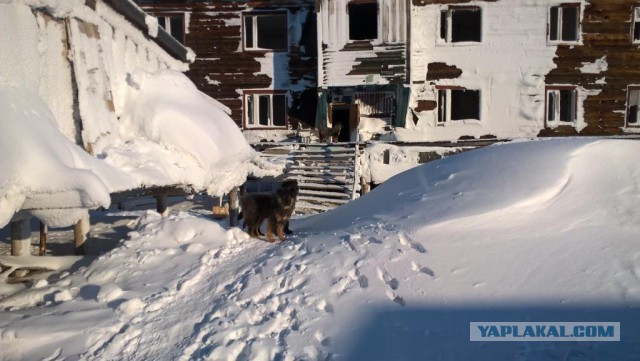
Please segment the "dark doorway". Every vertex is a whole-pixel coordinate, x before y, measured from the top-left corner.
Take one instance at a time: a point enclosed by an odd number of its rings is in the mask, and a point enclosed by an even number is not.
[[[336,129],[339,123],[341,125],[341,129],[338,135],[338,142],[350,142],[350,135],[351,131],[350,126],[350,107],[334,107],[332,111],[332,121],[333,129]]]

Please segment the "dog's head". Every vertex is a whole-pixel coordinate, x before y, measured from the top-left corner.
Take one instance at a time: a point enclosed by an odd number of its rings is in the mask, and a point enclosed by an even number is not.
[[[295,196],[298,194],[299,190],[299,186],[297,180],[293,179],[288,179],[283,182],[281,187],[282,191],[291,194]]]

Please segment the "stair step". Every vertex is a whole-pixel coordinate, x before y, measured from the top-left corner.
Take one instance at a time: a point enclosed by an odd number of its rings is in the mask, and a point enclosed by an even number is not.
[[[312,171],[296,170],[291,171],[286,174],[291,175],[307,176],[311,177],[315,176],[340,177],[350,176],[352,172],[346,171],[333,171],[327,170],[323,171],[319,170]]]
[[[321,196],[331,198],[335,198],[346,199],[350,200],[351,196],[349,194],[342,192],[316,191],[318,190],[302,190],[298,193],[300,197],[301,196]]]
[[[301,186],[302,181],[331,184],[344,184],[353,183],[346,177],[340,177],[344,179],[342,179],[331,177],[307,177],[298,175],[288,178],[298,180],[299,186]]]
[[[327,203],[337,205],[341,205],[349,202],[351,200],[347,199],[331,199],[318,197],[304,196],[298,196],[297,201],[300,201],[308,203],[312,203],[325,204]]]
[[[312,154],[313,155],[305,154],[298,155],[290,155],[288,159],[297,160],[316,160],[321,159],[325,160],[334,159],[338,159],[341,161],[352,159],[354,158],[354,154]]]
[[[321,166],[297,165],[294,164],[290,166],[290,172],[294,170],[307,171],[323,171],[332,170],[330,171],[337,170],[342,170],[350,172],[354,172],[354,168],[355,167],[351,166],[329,165]]]
[[[304,190],[334,190],[346,192],[351,192],[351,187],[344,185],[331,184],[319,183],[309,182],[311,183],[299,183],[299,187],[301,191]]]

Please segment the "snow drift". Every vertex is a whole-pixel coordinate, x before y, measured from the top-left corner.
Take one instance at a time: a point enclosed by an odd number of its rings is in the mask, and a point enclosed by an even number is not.
[[[293,238],[275,245],[253,239],[237,228],[226,231],[213,221],[180,212],[164,219],[150,213],[141,218],[137,228],[122,245],[86,268],[0,301],[1,308],[15,308],[0,314],[0,354],[8,359],[59,358],[104,359],[373,360],[581,360],[639,358],[640,315],[635,311],[640,302],[638,235],[640,167],[634,157],[640,150],[640,142],[628,140],[562,139],[498,145],[442,159],[398,175],[360,199],[327,213],[292,222]],[[621,322],[621,342],[582,343],[578,342],[469,342],[470,321],[552,322],[573,321]],[[43,302],[44,307],[28,309],[35,302]]]
[[[0,225],[6,225],[18,209],[41,209],[39,216],[52,226],[62,226],[70,224],[79,218],[78,209],[96,208],[110,204],[109,190],[116,181],[117,175],[126,176],[115,169],[92,157],[79,147],[68,141],[56,127],[55,121],[48,108],[38,96],[23,88],[0,86],[0,113],[2,117],[0,128],[3,139],[0,143],[0,159],[2,159],[2,170],[0,174]]]
[[[267,163],[249,146],[238,127],[228,115],[228,108],[198,90],[184,74],[168,70],[149,73],[140,70],[130,74],[127,80],[127,96],[117,136],[107,136],[98,141],[94,148],[99,158],[116,167],[127,171],[138,185],[145,186],[181,186],[194,190],[205,190],[212,195],[221,195],[244,182],[248,175],[264,176],[280,174],[283,167]]]

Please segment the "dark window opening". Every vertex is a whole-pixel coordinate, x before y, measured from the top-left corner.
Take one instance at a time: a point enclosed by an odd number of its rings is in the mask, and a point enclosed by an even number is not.
[[[480,90],[454,89],[441,89],[438,93],[438,123],[444,123],[448,121],[471,120],[480,120]]]
[[[259,121],[260,125],[264,126],[268,126],[269,125],[270,115],[270,103],[269,98],[271,98],[267,95],[263,95],[259,96]]]
[[[441,11],[440,24],[440,38],[444,40],[448,39],[447,38],[448,30],[448,11]]]
[[[574,122],[576,119],[576,115],[577,93],[575,89],[552,89],[547,91],[547,113],[546,117],[548,122]]]
[[[287,119],[287,97],[285,93],[280,92],[276,94],[266,93],[253,93],[245,95],[245,105],[246,113],[245,117],[246,121],[245,125],[247,128],[262,127],[286,127]]]
[[[556,95],[558,95],[554,92],[549,92],[548,97],[548,105],[547,120],[550,121],[555,121],[555,111],[557,107],[557,100]]]
[[[472,42],[481,42],[481,32],[482,22],[480,9],[465,9],[463,10],[456,10],[452,11],[451,18],[452,23],[451,32],[451,42],[463,42],[467,41]]]
[[[640,40],[640,7],[634,7],[633,10],[633,20],[632,24],[633,28],[633,42],[639,42]]]
[[[277,14],[260,14],[246,15],[244,19],[244,43],[245,49],[266,50],[287,50],[288,46],[287,14]]]
[[[440,21],[440,38],[448,42],[482,42],[482,13],[481,8],[477,7],[469,8],[451,8],[441,12]]]
[[[633,125],[638,126],[639,116],[638,112],[640,111],[640,89],[628,89],[628,98],[627,102],[628,106],[627,113],[627,125]]]
[[[574,90],[560,90],[560,105],[559,116],[560,114],[559,120],[565,122],[573,122],[575,113],[574,111],[575,107],[575,103]]]
[[[253,23],[254,17],[250,16],[246,16],[244,19],[245,27],[244,33],[245,39],[245,48],[250,48],[254,47],[254,36]]]
[[[574,7],[567,7],[563,8],[562,15],[562,41],[574,41],[578,40],[578,25],[579,21],[578,18],[579,14],[578,12],[578,8]]]
[[[451,90],[451,120],[480,119],[480,90]]]
[[[184,44],[185,37],[184,22],[184,18],[183,14],[174,14],[170,15],[157,15],[158,25],[165,29],[169,34],[181,43]]]
[[[286,126],[286,95],[273,95],[273,126]]]
[[[549,41],[579,41],[580,25],[579,17],[580,15],[580,9],[578,6],[568,5],[563,5],[559,6],[553,6],[550,8],[549,19]]]
[[[349,25],[349,40],[370,40],[378,38],[378,6],[377,2],[357,3],[348,3]]]
[[[559,7],[551,7],[550,12],[549,36],[550,40],[554,41],[558,40],[558,21],[559,17],[558,15],[559,11]]]

